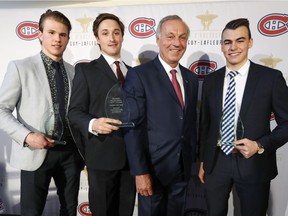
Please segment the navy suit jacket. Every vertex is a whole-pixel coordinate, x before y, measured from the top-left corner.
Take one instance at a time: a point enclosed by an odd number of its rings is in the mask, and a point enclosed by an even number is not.
[[[170,183],[176,173],[180,158],[182,158],[184,167],[184,172],[186,180],[190,177],[191,163],[195,159],[196,137],[196,125],[197,123],[196,110],[198,90],[198,80],[197,76],[187,69],[180,65],[181,74],[182,74],[185,93],[185,107],[183,111],[181,107],[171,82],[157,56],[155,59],[145,64],[129,69],[126,78],[124,88],[124,110],[125,116],[129,116],[127,112],[129,110],[130,120],[135,122],[136,126],[126,130],[124,135],[131,171],[133,175],[151,174],[157,177],[164,185]]]
[[[280,71],[259,65],[251,62],[242,101],[240,112],[240,117],[244,126],[244,138],[260,142],[265,147],[265,151],[262,155],[256,154],[248,159],[245,158],[238,152],[238,165],[239,171],[244,181],[251,182],[268,181],[272,179],[277,175],[276,154],[276,150],[288,141],[288,89],[284,78]],[[200,130],[200,159],[204,164],[205,173],[211,173],[217,159],[216,148],[220,127],[220,120],[222,116],[222,103],[223,87],[225,72],[225,66],[207,76],[204,81],[203,88],[201,111]],[[272,111],[274,113],[277,126],[272,132],[270,129],[270,120]]]
[[[108,135],[100,135],[96,136],[87,131],[90,120],[94,118],[106,117],[105,106],[105,100],[108,92],[118,81],[113,71],[103,56],[101,55],[98,59],[94,60],[89,63],[80,63],[75,66],[75,77],[73,81],[73,86],[68,116],[70,121],[71,128],[77,145],[85,160],[87,167],[91,169],[110,170],[117,170],[122,169],[125,165],[127,160],[122,130],[115,131]]]

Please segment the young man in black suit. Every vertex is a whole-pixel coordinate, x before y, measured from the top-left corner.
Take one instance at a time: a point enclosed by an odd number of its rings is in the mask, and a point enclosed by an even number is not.
[[[229,22],[222,32],[222,41],[221,48],[226,60],[226,66],[207,76],[204,81],[201,113],[200,138],[200,157],[201,163],[199,173],[200,181],[204,183],[208,207],[209,215],[214,216],[227,216],[229,195],[232,187],[235,186],[240,202],[241,216],[265,216],[268,205],[270,185],[271,180],[277,176],[276,150],[288,141],[288,89],[284,78],[280,71],[256,64],[248,59],[248,51],[253,45],[248,19],[240,18]],[[226,112],[226,97],[231,99],[235,92],[233,111],[229,112],[232,117],[232,140],[225,140],[228,129],[224,129],[225,122]],[[235,91],[227,96],[225,92],[231,92],[228,87],[230,80],[229,75],[232,70],[237,74],[234,80]],[[274,113],[277,126],[274,130],[270,130],[271,113]],[[242,131],[240,137],[236,137],[236,131]]]
[[[76,73],[73,85],[69,114],[70,123],[76,136],[77,144],[85,159],[88,171],[89,195],[89,204],[92,214],[98,216],[130,216],[133,214],[135,195],[135,185],[133,177],[130,175],[129,168],[127,161],[124,140],[120,128],[109,123],[121,124],[120,120],[106,117],[105,106],[105,100],[108,92],[113,86],[123,79],[117,73],[115,61],[119,61],[122,73],[125,75],[127,71],[127,67],[121,59],[120,54],[123,40],[124,30],[124,25],[116,15],[105,13],[98,16],[93,24],[93,31],[101,51],[101,56],[89,63],[80,63],[75,66]]]

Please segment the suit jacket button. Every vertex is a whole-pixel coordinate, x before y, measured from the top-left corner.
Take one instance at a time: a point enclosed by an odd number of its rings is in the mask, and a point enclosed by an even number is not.
[[[178,118],[182,120],[183,118],[183,116],[178,116],[180,117]]]

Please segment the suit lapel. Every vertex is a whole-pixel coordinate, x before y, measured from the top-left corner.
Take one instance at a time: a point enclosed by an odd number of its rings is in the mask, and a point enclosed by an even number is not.
[[[192,83],[189,84],[188,77],[187,79],[187,75],[184,71],[184,68],[180,65],[179,65],[183,81],[184,93],[185,98],[184,103],[185,105],[184,110],[185,110],[187,106],[186,103],[187,102],[191,100],[192,95],[189,95],[187,94],[192,91],[189,91],[189,88],[192,88]]]
[[[218,120],[219,122],[221,121],[223,109],[222,110],[223,96],[223,89],[225,74],[225,67],[224,67],[217,72],[215,73],[218,73],[218,76],[215,76],[215,84],[216,85],[214,89],[215,89],[215,95],[214,100],[215,108],[215,112],[217,115]]]
[[[97,70],[101,71],[102,73],[110,79],[112,79],[116,84],[118,81],[118,80],[115,74],[111,68],[110,66],[102,55],[95,61],[99,63],[99,66],[97,63]]]
[[[50,104],[52,104],[52,99],[49,82],[47,76],[46,71],[40,53],[33,58],[34,70],[35,73],[38,79],[39,85],[41,88],[42,89],[49,89],[49,91],[44,91],[45,96],[46,96],[49,101]]]
[[[170,79],[169,78],[164,68],[160,62],[157,56],[154,61],[155,65],[157,69],[156,69],[159,80],[159,83],[162,83],[164,87],[175,101],[176,102],[181,106],[177,96]]]
[[[241,106],[240,115],[242,119],[244,118],[252,99],[256,88],[257,88],[257,84],[259,79],[259,75],[258,74],[259,72],[253,63],[251,61],[249,70],[244,92]]]

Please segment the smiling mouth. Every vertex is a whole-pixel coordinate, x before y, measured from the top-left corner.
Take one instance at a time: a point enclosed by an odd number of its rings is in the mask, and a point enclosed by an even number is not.
[[[230,53],[229,56],[237,56],[241,54],[242,53],[239,52],[235,53]]]
[[[176,49],[170,49],[171,52],[180,52],[182,50]]]

